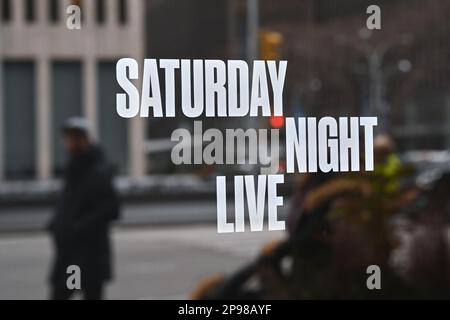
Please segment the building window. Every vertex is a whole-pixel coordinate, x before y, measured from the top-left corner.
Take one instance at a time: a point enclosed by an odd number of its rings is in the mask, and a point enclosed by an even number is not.
[[[126,119],[122,118],[115,112],[111,112],[111,108],[116,104],[116,93],[122,92],[120,87],[115,79],[115,68],[116,62],[112,61],[98,62],[97,71],[98,97],[97,95],[98,105],[99,133],[100,141],[109,159],[116,169],[119,174],[126,174],[128,171],[128,156],[129,152],[128,147],[128,127]]]
[[[8,62],[4,62],[4,73],[5,79],[4,83],[5,127],[5,175],[7,180],[23,180],[35,178],[35,154],[36,150],[35,139],[35,118],[36,114],[35,101],[35,70],[33,62]]]
[[[61,0],[48,0],[48,10],[49,19],[51,23],[57,23],[59,20],[59,12],[60,8],[59,6],[60,2],[59,1]]]
[[[119,23],[123,25],[127,23],[128,19],[128,12],[127,1],[125,0],[118,0],[118,15]]]
[[[82,115],[82,73],[81,62],[77,61],[56,61],[52,63],[52,111],[53,163],[53,173],[57,176],[61,176],[67,160],[67,156],[64,150],[60,133],[62,125],[70,117]]]
[[[36,11],[35,4],[35,0],[25,0],[25,21],[28,22],[34,22],[36,17]]]
[[[1,0],[1,20],[4,22],[9,22],[11,19],[12,14],[11,1],[13,0]]]
[[[106,14],[105,9],[106,11],[105,5],[105,1],[103,0],[96,0],[96,19],[98,24],[104,24],[104,23],[106,19]]]

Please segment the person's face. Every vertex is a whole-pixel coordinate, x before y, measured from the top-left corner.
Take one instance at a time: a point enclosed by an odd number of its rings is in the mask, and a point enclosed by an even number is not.
[[[64,145],[66,150],[70,155],[74,155],[79,153],[83,151],[87,148],[88,144],[88,140],[85,134],[75,131],[69,131],[64,134]]]

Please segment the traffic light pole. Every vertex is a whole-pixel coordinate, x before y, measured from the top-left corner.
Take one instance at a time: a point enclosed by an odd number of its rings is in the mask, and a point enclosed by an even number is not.
[[[0,29],[0,181],[4,180],[5,157],[4,146],[5,148],[4,139],[5,135],[4,108],[4,81],[3,56],[3,52],[2,41],[3,33]]]
[[[258,48],[259,40],[258,42],[259,34],[259,0],[247,0],[247,60],[250,66],[252,65],[252,61],[258,59],[258,52],[259,52]]]
[[[247,0],[247,31],[246,46],[247,61],[249,66],[249,70],[252,75],[253,60],[258,59],[259,47],[259,0]],[[247,127],[250,128],[255,128],[255,129],[259,127],[259,117],[247,117]],[[252,169],[252,171],[256,169],[256,165]]]

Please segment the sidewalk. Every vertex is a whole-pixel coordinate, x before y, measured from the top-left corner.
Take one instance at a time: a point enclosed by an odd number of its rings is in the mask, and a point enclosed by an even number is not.
[[[155,225],[170,225],[193,224],[198,223],[205,224],[216,224],[217,218],[216,199],[199,199],[195,200],[185,200],[161,202],[145,202],[123,203],[122,216],[118,224],[122,227]],[[44,229],[52,213],[53,208],[50,204],[45,206],[2,208],[0,215],[0,233],[5,232],[19,232],[40,231]],[[279,217],[286,217],[290,204],[289,199],[286,198],[284,206],[279,208]],[[228,215],[231,216],[234,208],[234,203],[227,204]]]
[[[204,179],[194,175],[181,174],[177,175],[155,175],[139,178],[121,177],[117,177],[114,181],[115,186],[121,198],[139,200],[139,199],[152,200],[161,200],[173,198],[183,198],[185,199],[201,197],[214,197],[215,187],[215,178],[212,176]],[[11,206],[27,204],[35,204],[44,205],[49,203],[53,203],[57,194],[60,190],[62,185],[60,180],[54,179],[45,181],[4,181],[0,182],[0,211],[2,206]]]
[[[216,209],[214,201],[189,202],[183,201],[172,203],[174,202],[161,203],[143,203],[123,204],[122,216],[118,224],[121,226],[150,225],[179,224],[199,222],[204,223],[213,223],[216,219],[215,215]],[[35,231],[39,231],[44,229],[51,216],[53,208],[52,206],[37,206],[35,207],[22,207],[3,209],[0,215],[0,232]]]

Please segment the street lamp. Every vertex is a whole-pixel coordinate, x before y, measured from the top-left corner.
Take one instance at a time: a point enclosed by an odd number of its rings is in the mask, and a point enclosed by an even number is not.
[[[358,45],[353,44],[348,37],[341,35],[337,35],[336,42],[339,46],[348,44],[351,48],[361,52],[365,57],[368,68],[369,96],[368,111],[375,114],[379,117],[379,130],[383,132],[389,129],[388,119],[389,107],[386,102],[386,80],[387,76],[383,68],[384,56],[393,48],[400,45],[410,45],[413,41],[413,36],[410,34],[401,34],[398,38],[382,41],[375,46],[370,46],[368,42],[372,35],[372,31],[366,28],[361,28],[358,33],[358,37],[363,43]],[[402,58],[397,65],[399,71],[405,73],[410,71],[412,67],[411,61]]]

